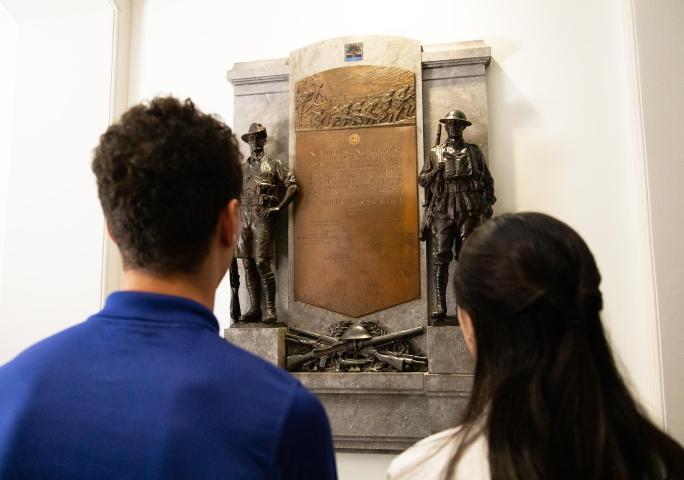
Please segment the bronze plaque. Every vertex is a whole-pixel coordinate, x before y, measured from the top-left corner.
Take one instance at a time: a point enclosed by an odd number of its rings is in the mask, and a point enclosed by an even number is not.
[[[331,69],[300,80],[295,85],[295,138],[296,172],[302,186],[295,208],[294,229],[294,294],[296,300],[354,317],[358,317],[420,297],[416,147],[415,74],[411,71],[392,67],[364,65]]]
[[[359,317],[401,303],[420,298],[416,154],[416,125],[367,128],[341,128],[322,131],[300,131],[296,133],[296,174],[302,187],[296,202],[294,221],[294,299],[353,317]]]
[[[395,67],[365,65],[352,67],[342,67],[324,71],[298,81],[295,86],[295,131],[322,130],[356,127],[371,127],[387,125],[415,125],[415,76],[413,72]]]

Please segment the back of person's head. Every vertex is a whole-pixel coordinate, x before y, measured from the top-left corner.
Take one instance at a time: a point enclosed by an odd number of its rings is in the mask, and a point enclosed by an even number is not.
[[[211,236],[216,227],[220,211],[232,199],[239,199],[242,186],[242,173],[237,142],[230,128],[214,117],[203,113],[188,99],[182,102],[172,97],[161,97],[131,108],[102,135],[94,156],[92,167],[97,179],[99,197],[110,232],[121,251],[125,267],[162,275],[172,273],[194,273],[209,252]]]
[[[477,360],[473,392],[464,420],[465,428],[473,428],[486,415],[484,434],[488,437],[490,469],[493,479],[622,479],[681,478],[684,450],[643,417],[616,368],[601,322],[602,297],[599,287],[601,278],[593,255],[581,237],[569,226],[547,215],[536,213],[504,214],[484,224],[471,235],[461,251],[454,282],[458,305],[468,313],[474,328]],[[462,452],[462,447],[451,461],[452,469]]]

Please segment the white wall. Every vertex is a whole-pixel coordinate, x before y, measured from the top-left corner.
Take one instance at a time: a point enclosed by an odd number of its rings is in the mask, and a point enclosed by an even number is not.
[[[683,301],[684,257],[681,189],[684,184],[684,138],[682,134],[684,103],[682,88],[684,80],[684,4],[681,0],[636,0],[634,2],[644,128],[645,132],[644,145],[647,156],[648,178],[658,303],[661,332],[665,413],[668,429],[684,442],[684,342]]]
[[[4,262],[4,255],[5,235],[7,222],[9,175],[11,152],[13,115],[14,111],[15,75],[11,74],[0,75],[0,305],[2,301],[3,291],[2,284],[3,278],[2,273]],[[13,16],[0,3],[0,72],[15,72],[16,62],[18,28],[17,23]]]
[[[423,1],[391,0],[330,2],[261,0],[258,5],[202,0],[139,0],[134,2],[129,93],[130,104],[163,92],[192,97],[200,107],[232,121],[232,90],[224,75],[234,62],[287,56],[291,50],[326,38],[361,33],[391,34],[419,39],[425,44],[481,39],[492,47],[493,62],[489,68],[490,160],[500,201],[496,211],[543,210],[564,219],[579,230],[595,252],[604,279],[605,319],[614,343],[637,393],[657,421],[663,414],[662,380],[681,379],[681,353],[669,337],[682,339],[675,315],[682,310],[682,272],[671,264],[682,265],[677,194],[681,172],[681,137],[679,133],[682,93],[671,86],[681,86],[681,63],[682,25],[680,0],[635,0],[637,16],[632,17],[632,0],[553,0]],[[0,263],[0,363],[40,337],[80,320],[99,306],[102,247],[102,221],[89,168],[90,152],[108,121],[111,41],[111,9],[83,7],[104,2],[0,0],[16,21],[0,9],[0,64],[5,78],[15,77],[15,96],[0,91],[0,107],[13,97],[15,103],[10,140],[0,137]],[[378,479],[392,456],[339,455],[340,479]],[[652,253],[656,261],[665,365],[661,378]],[[681,395],[665,390],[668,418],[682,418]],[[218,294],[217,315],[227,326],[228,290],[224,284]],[[648,172],[654,238],[650,238],[646,176]],[[646,137],[642,137],[639,98],[643,100]],[[637,76],[634,23],[636,27],[641,76]],[[7,110],[0,110],[0,127],[7,124]],[[19,53],[15,71],[11,70],[13,52]],[[55,3],[63,5],[66,11],[52,12]],[[645,146],[649,163],[643,163]]]
[[[16,25],[15,64],[2,72],[4,77],[14,77],[14,106],[9,133],[10,154],[3,145],[3,164],[10,164],[6,171],[0,170],[0,184],[8,209],[0,230],[4,243],[0,265],[0,365],[39,339],[81,321],[99,309],[100,299],[103,222],[96,194],[94,178],[90,171],[91,151],[109,122],[112,25],[112,6],[103,1],[65,2],[62,10],[53,8],[57,2],[27,2],[3,1],[4,7],[14,17]]]
[[[482,39],[493,48],[488,83],[491,164],[500,201],[496,211],[541,210],[565,219],[585,237],[596,256],[603,275],[604,316],[612,341],[638,396],[658,423],[662,420],[663,409],[657,323],[644,159],[642,154],[632,11],[630,0],[557,0],[552,2],[495,0],[487,1],[407,1],[285,2],[262,0],[258,7],[206,0],[143,0],[136,2],[133,16],[130,97],[131,103],[162,93],[192,97],[201,108],[221,114],[230,124],[233,115],[231,86],[224,80],[226,71],[235,62],[288,56],[291,50],[328,38],[359,33],[391,34],[415,38],[426,44]],[[363,456],[341,456],[342,478],[379,478],[375,475],[348,474]],[[217,298],[217,316],[227,326],[228,294],[224,284]],[[654,35],[658,33],[658,23],[644,26]],[[671,209],[663,213],[671,224],[675,218]],[[670,10],[662,6],[659,14],[666,16]]]

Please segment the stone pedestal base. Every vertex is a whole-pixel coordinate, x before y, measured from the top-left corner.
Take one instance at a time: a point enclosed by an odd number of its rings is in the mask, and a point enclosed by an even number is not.
[[[435,375],[417,372],[413,373],[297,373],[293,374],[321,400],[329,417],[336,449],[342,451],[400,452],[406,449],[422,438],[454,426],[459,423],[468,400],[472,379],[471,375]]]
[[[401,452],[424,437],[458,425],[466,406],[472,383],[474,363],[467,350],[459,326],[426,327],[428,366],[428,372],[399,373],[388,372],[356,373],[297,372],[292,374],[320,399],[329,417],[336,449],[343,451]],[[225,339],[282,367],[286,364],[285,335],[287,328],[265,328],[256,323],[251,329],[247,324],[225,330]]]
[[[461,328],[454,326],[434,326],[427,329],[428,372],[432,374],[470,374],[474,373],[474,362],[466,346]]]
[[[251,324],[255,326],[251,328],[246,324],[242,324],[237,328],[229,328],[224,330],[224,338],[231,343],[260,357],[282,368],[286,367],[286,355],[285,338],[286,328],[278,327],[264,327],[260,324]]]

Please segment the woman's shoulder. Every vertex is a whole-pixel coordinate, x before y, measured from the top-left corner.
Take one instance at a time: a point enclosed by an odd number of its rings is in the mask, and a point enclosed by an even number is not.
[[[439,479],[456,451],[457,447],[464,441],[464,432],[461,426],[446,430],[421,440],[393,460],[387,472],[387,480]],[[485,434],[477,433],[468,439],[469,443],[462,455],[455,472],[454,479],[490,479],[489,470],[487,444]]]

